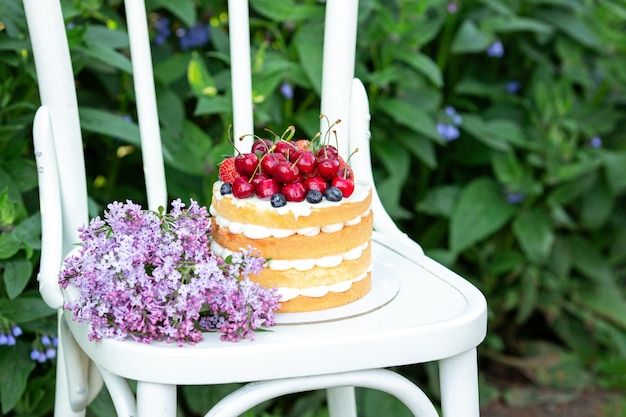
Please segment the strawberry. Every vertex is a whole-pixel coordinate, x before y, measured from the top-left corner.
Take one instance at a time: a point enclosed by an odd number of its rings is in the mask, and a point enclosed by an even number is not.
[[[224,182],[233,183],[235,179],[239,177],[240,175],[235,168],[235,157],[229,157],[222,161],[219,167],[219,179]]]
[[[305,150],[309,149],[310,141],[306,139],[301,139],[296,141],[295,142],[298,149],[299,150]]]

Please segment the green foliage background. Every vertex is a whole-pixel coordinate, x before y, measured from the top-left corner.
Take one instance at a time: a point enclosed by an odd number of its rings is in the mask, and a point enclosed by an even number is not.
[[[521,376],[536,389],[570,394],[592,383],[626,389],[626,82],[626,4],[621,0],[489,0],[473,1],[361,0],[356,73],[368,90],[372,117],[372,150],[379,193],[392,217],[435,258],[476,284],[488,298],[490,320],[487,341],[480,347],[483,400],[499,396],[512,402],[520,392],[500,389],[496,377],[505,369],[508,375]],[[55,360],[40,364],[29,359],[29,351],[41,345],[42,336],[55,333],[55,316],[38,297],[36,279],[40,242],[36,171],[31,144],[32,120],[39,101],[30,43],[21,2],[0,0],[0,334],[18,324],[24,331],[13,346],[0,346],[0,414],[42,416],[52,413]],[[171,33],[165,42],[152,45],[169,195],[208,203],[218,161],[231,150],[226,135],[231,120],[227,6],[224,0],[147,0],[153,37],[159,36],[158,21],[167,17]],[[144,202],[137,126],[123,7],[119,0],[63,1],[80,105],[92,215],[98,214],[109,201],[128,199]],[[251,0],[256,133],[267,127],[279,131],[292,123],[308,138],[318,130],[323,5],[315,1]],[[325,416],[323,398],[317,393],[297,400],[280,400],[251,411],[248,415]],[[223,388],[184,387],[181,391],[181,413],[200,415]],[[362,390],[358,400],[367,407],[363,415],[404,415],[408,412],[390,398]],[[209,43],[189,49],[181,48],[177,34],[198,22],[208,29]],[[402,368],[409,377],[424,380],[432,396],[437,397],[435,369]],[[95,416],[113,415],[104,393],[88,411]],[[438,131],[442,123],[457,127],[458,137],[449,141]],[[285,84],[293,90],[293,97],[284,94]]]

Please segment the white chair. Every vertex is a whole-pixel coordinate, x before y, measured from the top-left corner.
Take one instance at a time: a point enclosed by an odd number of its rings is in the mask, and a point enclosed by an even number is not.
[[[39,82],[42,106],[37,112],[34,125],[35,152],[39,171],[43,242],[39,280],[42,297],[52,307],[59,310],[59,350],[55,415],[59,417],[83,416],[86,405],[98,393],[104,380],[119,416],[176,416],[176,385],[214,384],[250,382],[215,405],[206,416],[237,416],[260,402],[290,393],[326,388],[331,417],[356,417],[354,387],[366,387],[388,392],[402,401],[417,417],[437,417],[435,406],[414,383],[385,368],[430,362],[439,364],[442,412],[444,417],[475,417],[479,415],[476,347],[486,335],[486,303],[482,294],[464,279],[425,256],[419,246],[395,227],[376,195],[374,204],[375,220],[373,240],[374,280],[391,279],[400,287],[394,298],[378,309],[359,316],[326,322],[274,326],[271,332],[258,333],[254,342],[227,343],[219,341],[219,335],[208,333],[200,344],[180,348],[175,344],[106,340],[90,343],[86,326],[72,321],[70,314],[62,312],[62,293],[56,282],[61,261],[78,239],[76,229],[87,222],[87,200],[80,128],[71,65],[59,0],[24,0]],[[322,110],[331,120],[342,118],[341,137],[349,137],[349,143],[341,151],[344,156],[357,146],[360,151],[353,167],[359,177],[373,179],[369,156],[369,111],[364,86],[354,78],[354,56],[357,22],[357,1],[327,0],[326,40],[324,55],[332,66],[324,66]],[[125,0],[130,40],[149,207],[166,206],[166,192],[144,2],[140,0]],[[229,7],[231,42],[235,137],[253,131],[252,115],[248,12],[248,3],[241,0],[231,0]],[[136,395],[129,387],[127,380],[137,380]]]

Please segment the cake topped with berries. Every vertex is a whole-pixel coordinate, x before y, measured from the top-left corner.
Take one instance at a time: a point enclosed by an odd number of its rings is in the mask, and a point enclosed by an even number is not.
[[[371,239],[373,220],[371,209],[372,192],[369,183],[355,178],[349,164],[338,154],[337,147],[331,143],[331,124],[325,136],[318,134],[313,139],[292,140],[296,129],[289,127],[282,136],[274,135],[272,139],[255,137],[251,151],[227,158],[220,164],[219,179],[214,185],[210,210],[213,217],[212,250],[222,257],[250,246],[259,250],[268,261],[267,267],[252,279],[265,286],[277,288],[281,296],[281,312],[298,312],[313,311],[342,306],[365,296],[371,289]]]

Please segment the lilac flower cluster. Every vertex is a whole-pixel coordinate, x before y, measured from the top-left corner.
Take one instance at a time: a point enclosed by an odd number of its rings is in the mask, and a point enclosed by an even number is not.
[[[216,256],[209,248],[210,220],[206,208],[192,200],[188,208],[179,200],[175,200],[169,213],[149,211],[130,201],[125,203],[115,202],[109,205],[103,219],[95,217],[88,226],[79,230],[82,243],[79,251],[67,257],[59,281],[71,298],[64,307],[73,312],[75,320],[91,324],[90,340],[99,340],[105,337],[120,339],[130,337],[140,342],[162,341],[194,344],[202,340],[202,330],[220,331],[222,340],[236,341],[242,338],[253,338],[255,328],[274,325],[274,311],[279,307],[277,291],[261,287],[249,280],[249,275],[258,274],[265,265],[265,260],[249,248],[224,259]]]

